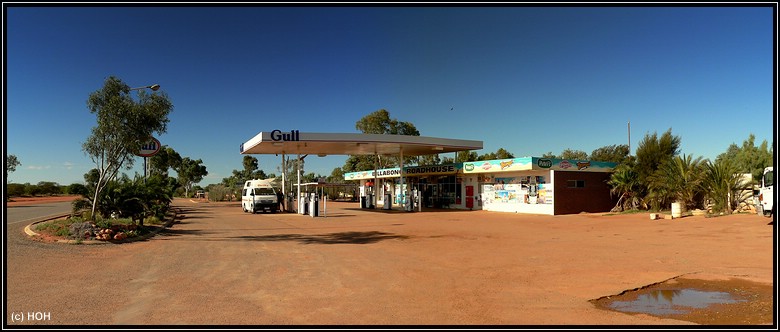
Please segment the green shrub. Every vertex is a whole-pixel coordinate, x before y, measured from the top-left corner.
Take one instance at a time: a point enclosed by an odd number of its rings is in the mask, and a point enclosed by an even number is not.
[[[25,189],[25,185],[21,184],[14,183],[10,183],[6,185],[6,195],[11,197],[22,196],[24,193]]]
[[[152,216],[145,219],[145,221],[146,224],[154,225],[158,225],[162,224],[162,223],[161,219],[156,216]]]
[[[37,224],[34,230],[50,233],[58,236],[62,236],[66,237],[70,235],[69,227],[72,222],[67,219],[60,219]]]
[[[77,183],[74,183],[66,187],[64,187],[67,194],[74,195],[80,195],[85,196],[89,195],[89,191],[85,185]]]
[[[68,237],[71,235],[68,227],[65,227],[61,228],[55,232],[55,235],[64,237]]]
[[[111,220],[109,219],[107,219],[97,218],[101,220],[95,220],[95,225],[99,228],[111,228],[112,224]]]
[[[209,189],[209,193],[208,197],[209,201],[215,201],[215,202],[227,200],[227,198],[231,193],[231,189],[223,185],[214,185]]]

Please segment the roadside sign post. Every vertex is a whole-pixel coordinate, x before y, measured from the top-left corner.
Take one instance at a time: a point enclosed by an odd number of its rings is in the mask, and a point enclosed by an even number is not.
[[[146,180],[147,174],[147,158],[153,156],[159,152],[161,148],[160,141],[153,137],[150,137],[149,141],[145,142],[141,147],[137,155],[144,158],[144,181]]]

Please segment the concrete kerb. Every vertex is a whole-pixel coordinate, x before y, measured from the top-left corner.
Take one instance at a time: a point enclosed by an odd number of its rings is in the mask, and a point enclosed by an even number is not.
[[[176,219],[177,213],[177,208],[173,208],[166,214],[166,218],[165,222],[161,228],[154,230],[147,234],[129,239],[118,241],[81,240],[67,240],[61,239],[56,241],[57,243],[76,244],[112,244],[126,243],[145,240],[150,238],[164,229],[172,226]],[[58,219],[69,216],[69,214],[60,215],[51,217],[36,221],[28,225],[24,228],[24,232],[31,237],[38,236],[41,235],[32,230],[32,226],[44,222]]]

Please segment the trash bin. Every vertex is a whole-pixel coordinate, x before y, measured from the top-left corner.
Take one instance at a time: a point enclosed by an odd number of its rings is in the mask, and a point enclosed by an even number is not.
[[[366,196],[361,196],[360,199],[360,205],[361,209],[366,209],[367,207],[367,205]]]
[[[383,209],[386,210],[391,210],[392,205],[392,201],[391,194],[387,193],[384,196],[384,202]]]
[[[317,194],[312,194],[312,196],[309,201],[309,215],[312,217],[317,217],[318,215],[318,199],[316,195]]]
[[[294,197],[290,195],[289,195],[284,199],[286,199],[285,206],[286,211],[284,212],[288,212],[292,211],[292,206],[294,201]]]

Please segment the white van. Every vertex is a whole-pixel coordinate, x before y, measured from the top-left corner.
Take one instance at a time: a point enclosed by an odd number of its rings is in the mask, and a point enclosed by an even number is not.
[[[757,191],[758,193],[756,209],[759,215],[762,215],[766,217],[772,217],[774,214],[774,193],[773,188],[774,180],[773,167],[765,167],[759,189]]]
[[[255,213],[258,211],[263,211],[267,208],[274,214],[277,210],[279,205],[276,191],[269,180],[248,180],[242,189],[242,210],[245,212],[250,212]]]

